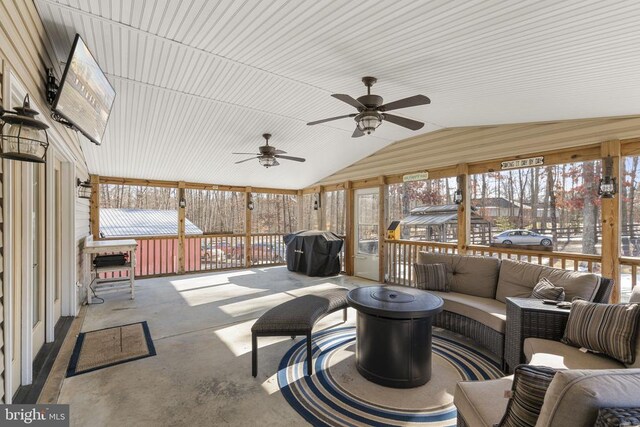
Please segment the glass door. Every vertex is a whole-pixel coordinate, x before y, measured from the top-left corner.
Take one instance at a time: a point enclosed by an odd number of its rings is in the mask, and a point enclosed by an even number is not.
[[[377,281],[379,280],[379,255],[378,251],[379,241],[379,188],[356,190],[355,195],[355,228],[354,263],[355,276]]]

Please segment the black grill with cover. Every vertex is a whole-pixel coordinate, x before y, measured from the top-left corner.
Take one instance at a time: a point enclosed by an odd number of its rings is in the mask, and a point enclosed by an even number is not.
[[[288,270],[303,273],[309,276],[331,276],[339,274],[341,270],[339,255],[343,245],[343,239],[333,232],[312,230],[313,231],[302,231],[284,236],[284,241],[286,245],[286,260]]]

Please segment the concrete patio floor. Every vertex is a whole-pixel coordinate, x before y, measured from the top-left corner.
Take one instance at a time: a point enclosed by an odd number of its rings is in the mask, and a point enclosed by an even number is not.
[[[284,266],[204,274],[136,280],[136,299],[132,301],[126,292],[106,295],[104,304],[88,306],[82,332],[147,320],[158,355],[65,379],[58,402],[70,404],[72,426],[180,426],[228,425],[239,426],[296,426],[307,424],[288,404],[278,390],[276,374],[279,361],[293,342],[289,337],[260,338],[258,378],[251,377],[251,344],[250,329],[255,319],[272,306],[301,295],[338,286],[352,287],[373,283],[365,280],[343,276],[328,278],[312,278],[287,271]],[[342,312],[337,312],[325,318],[316,326],[317,330],[342,323]],[[349,324],[354,325],[355,311],[349,308]]]

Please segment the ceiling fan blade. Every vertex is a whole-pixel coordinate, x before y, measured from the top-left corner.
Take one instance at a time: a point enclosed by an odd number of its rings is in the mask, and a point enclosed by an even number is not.
[[[273,154],[286,154],[286,151],[277,149],[275,150],[274,150]]]
[[[378,110],[382,112],[421,105],[425,105],[430,104],[430,99],[423,95],[416,95],[411,97],[406,98],[385,104],[379,107]]]
[[[295,161],[300,162],[305,162],[306,160],[306,159],[298,157],[288,156],[279,155],[275,155],[274,157],[283,159]]]
[[[358,114],[350,114],[348,115],[338,116],[336,117],[325,119],[320,120],[312,122],[307,123],[307,125],[314,125],[322,123],[340,119],[347,118],[352,118],[356,116]]]
[[[253,157],[251,158],[235,162],[235,164],[243,163],[248,161],[256,159],[258,157]]]
[[[358,128],[357,126],[352,135],[352,137],[360,137],[364,136],[364,132],[361,131],[359,127]]]
[[[421,129],[424,125],[424,123],[410,119],[394,115],[388,114],[383,115],[385,121],[388,121],[397,125],[413,130],[417,130]]]
[[[349,95],[345,94],[332,94],[331,96],[344,102],[358,109],[362,109],[366,108],[363,104]]]
[[[251,153],[247,153],[245,152],[241,153],[235,152],[230,154],[239,155],[258,155],[260,154]]]

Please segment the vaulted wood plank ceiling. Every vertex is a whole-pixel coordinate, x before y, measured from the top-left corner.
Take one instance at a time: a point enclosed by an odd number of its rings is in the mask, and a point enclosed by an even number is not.
[[[76,32],[82,35],[117,91],[117,98],[102,147],[82,142],[90,171],[101,175],[288,188],[306,187],[394,142],[417,134],[386,122],[372,135],[352,140],[354,121],[347,119],[308,128],[305,122],[353,112],[351,107],[329,96],[333,93],[346,93],[355,97],[366,93],[359,78],[372,74],[380,80],[372,90],[389,101],[421,93],[431,97],[432,105],[397,111],[401,115],[426,122],[419,134],[450,127],[640,114],[640,3],[636,1],[468,1],[362,0],[305,1],[117,0],[34,0],[60,61],[65,61]],[[281,162],[279,167],[266,169],[253,162],[233,164],[244,157],[230,155],[231,151],[255,152],[265,131],[273,134],[272,144],[294,155],[308,158],[306,163]]]

